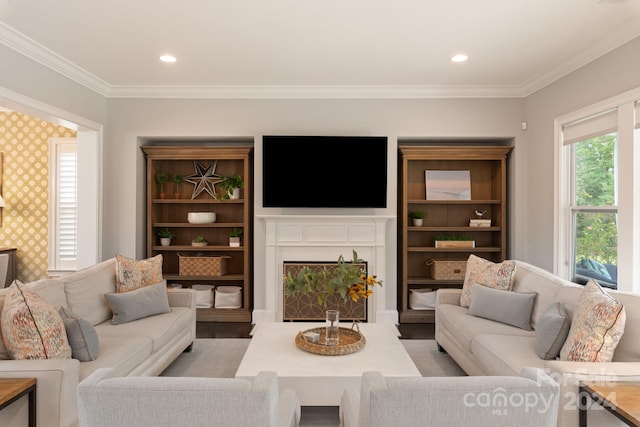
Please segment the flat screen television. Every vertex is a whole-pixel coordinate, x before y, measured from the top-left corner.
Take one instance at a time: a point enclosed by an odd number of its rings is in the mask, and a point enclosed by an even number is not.
[[[289,136],[265,135],[262,142],[263,158],[263,174],[262,178],[263,200],[263,208],[385,208],[387,197],[387,137],[371,136]]]

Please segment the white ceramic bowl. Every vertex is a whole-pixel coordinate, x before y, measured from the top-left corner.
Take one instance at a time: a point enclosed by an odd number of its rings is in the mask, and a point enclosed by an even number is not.
[[[189,223],[197,224],[214,223],[216,220],[216,213],[212,212],[189,212],[187,219]]]

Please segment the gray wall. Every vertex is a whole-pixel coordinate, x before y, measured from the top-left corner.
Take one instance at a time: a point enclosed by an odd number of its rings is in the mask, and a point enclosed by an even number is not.
[[[632,41],[526,98],[524,104],[524,115],[529,124],[526,148],[528,170],[517,173],[527,184],[525,218],[518,226],[526,224],[525,234],[527,242],[519,256],[528,261],[545,269],[552,270],[554,252],[553,247],[554,181],[554,119],[558,117],[620,94],[640,86],[640,37]]]
[[[108,118],[106,114],[108,101],[105,97],[18,53],[1,44],[0,45],[0,89],[4,89],[35,101],[35,104],[42,103],[54,107],[49,110],[57,109],[61,116],[69,113],[67,117],[57,117],[67,119],[74,114],[83,118],[106,126]],[[37,111],[30,109],[27,111],[21,111],[47,120],[55,121],[43,111]],[[18,110],[15,106],[0,97],[0,105],[7,105]]]
[[[515,137],[516,145],[521,135],[522,99],[414,100],[143,100],[116,99],[109,102],[109,125],[105,148],[105,205],[113,207],[105,212],[104,221],[105,229],[104,256],[115,253],[141,257],[145,256],[144,237],[144,159],[139,146],[142,141],[153,138],[246,136],[255,138],[259,145],[262,134],[286,133],[369,135],[388,135],[395,154],[397,137]],[[389,224],[385,286],[388,300],[395,309],[396,293],[396,224],[394,220]],[[394,191],[387,209],[376,210],[375,214],[396,216],[396,199]],[[390,189],[397,187],[397,170],[395,162],[391,162],[388,173]],[[255,250],[255,264],[256,278],[264,268],[263,251]],[[264,231],[258,223],[256,227],[255,246],[259,249],[264,242]],[[254,305],[260,309],[264,300],[257,281]],[[256,158],[256,176],[260,176],[261,165]],[[256,214],[268,213],[256,205]],[[322,210],[323,213],[340,213],[340,211]]]

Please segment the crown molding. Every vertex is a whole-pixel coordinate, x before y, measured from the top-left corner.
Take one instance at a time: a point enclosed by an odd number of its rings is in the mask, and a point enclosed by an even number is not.
[[[277,86],[246,85],[242,86],[112,86],[52,51],[0,21],[0,43],[103,96],[110,98],[151,98],[210,99],[418,99],[441,98],[490,98],[523,97],[522,87],[514,86],[351,86],[291,86],[287,85]]]
[[[6,46],[34,61],[106,97],[108,96],[110,89],[110,85],[61,56],[0,21],[0,42]]]
[[[528,96],[541,89],[555,82],[625,44],[640,36],[640,14],[636,14],[620,25],[614,30],[607,33],[607,37],[602,39],[597,43],[591,45],[589,49],[577,54],[554,69],[542,75],[536,77],[522,84],[523,96]]]
[[[357,85],[345,86],[335,85],[331,86],[317,85],[293,86],[289,85],[275,86],[257,86],[113,86],[109,96],[113,98],[173,98],[234,99],[417,99],[440,98],[491,98],[522,97],[523,93],[520,87],[500,86],[489,87],[483,86],[453,86],[449,87],[435,86],[361,86]]]
[[[428,99],[461,98],[524,98],[578,69],[640,35],[640,14],[636,14],[586,51],[580,53],[549,72],[534,78],[521,85],[472,86],[394,85],[385,86],[335,85],[304,85],[299,86],[287,85],[276,86],[256,85],[172,86],[115,86],[109,84],[0,21],[0,43],[107,98],[220,99]]]

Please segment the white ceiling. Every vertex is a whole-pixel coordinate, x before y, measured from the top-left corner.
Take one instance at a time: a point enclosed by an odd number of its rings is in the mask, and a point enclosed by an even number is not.
[[[526,96],[640,35],[640,0],[270,0],[60,0],[0,0],[0,42],[109,97],[407,97]],[[464,64],[453,64],[448,58],[461,51],[471,58]],[[157,57],[168,52],[179,58],[175,64],[162,64]]]

